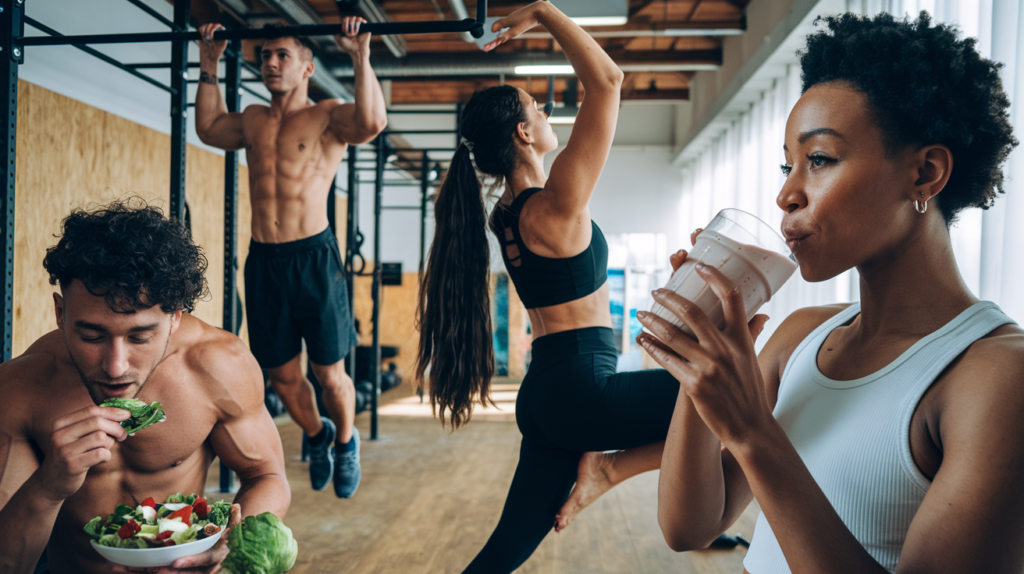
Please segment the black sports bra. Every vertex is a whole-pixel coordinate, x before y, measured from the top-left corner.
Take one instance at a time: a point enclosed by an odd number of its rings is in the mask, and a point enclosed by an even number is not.
[[[542,188],[530,188],[520,193],[508,207],[498,206],[493,214],[492,227],[502,245],[501,253],[508,273],[524,306],[528,309],[552,306],[580,299],[596,291],[606,282],[608,250],[606,240],[597,224],[592,221],[592,238],[590,244],[583,252],[569,258],[548,258],[533,253],[526,246],[519,232],[519,215],[525,202]],[[509,259],[507,249],[512,244],[518,248],[519,256]],[[513,239],[509,242],[504,229],[510,229]]]

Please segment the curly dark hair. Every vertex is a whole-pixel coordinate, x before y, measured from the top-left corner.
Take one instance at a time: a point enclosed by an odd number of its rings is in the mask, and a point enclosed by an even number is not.
[[[806,49],[800,53],[803,91],[825,82],[845,82],[865,94],[877,125],[884,134],[886,150],[890,155],[904,146],[939,144],[949,147],[954,158],[954,167],[937,204],[949,226],[955,221],[959,212],[968,207],[990,208],[999,193],[1004,193],[1001,166],[1018,142],[1013,135],[1008,113],[1009,102],[998,74],[1001,65],[981,57],[975,48],[975,38],[962,38],[955,26],[933,23],[925,11],[916,20],[898,19],[886,13],[870,18],[849,14],[817,18],[815,24],[824,23],[826,28],[808,36]]]
[[[104,297],[108,306],[118,313],[129,313],[159,305],[163,312],[170,313],[180,310],[191,312],[197,300],[209,294],[205,273],[208,263],[201,247],[194,244],[190,233],[181,221],[166,218],[160,209],[149,205],[140,198],[135,197],[115,202],[91,211],[76,209],[62,221],[57,244],[48,248],[43,264],[49,275],[50,284],[63,286],[80,279],[91,294]]]

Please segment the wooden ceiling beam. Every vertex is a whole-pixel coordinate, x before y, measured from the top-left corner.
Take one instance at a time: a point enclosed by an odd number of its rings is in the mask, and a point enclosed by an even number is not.
[[[498,78],[459,78],[459,79],[423,81],[393,81],[391,89],[391,105],[423,105],[427,104],[464,103],[477,91],[500,84]],[[689,96],[688,88],[673,87],[650,90],[647,83],[623,88],[622,101],[641,100],[686,100]],[[540,81],[530,81],[526,79],[507,80],[505,85],[512,85],[523,89],[542,102],[546,101],[547,83]],[[567,87],[567,79],[556,79],[555,89],[557,101],[562,101]]]
[[[724,30],[725,34],[719,33],[719,35],[735,35],[745,31],[745,25],[742,19],[714,21],[691,21],[687,20],[650,23],[635,23],[618,26],[584,27],[585,31],[594,38],[602,38],[658,36],[682,36],[678,33],[666,34],[665,30],[682,30],[700,36],[700,31],[707,31],[709,35],[716,35],[715,31]],[[542,31],[522,33],[518,38],[551,38],[550,32]]]

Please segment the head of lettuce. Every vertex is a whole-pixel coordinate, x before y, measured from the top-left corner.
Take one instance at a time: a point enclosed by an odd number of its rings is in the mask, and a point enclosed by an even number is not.
[[[221,565],[223,574],[282,574],[291,569],[297,558],[298,546],[292,535],[292,531],[274,514],[266,512],[259,515],[246,517],[240,524],[231,528],[228,534],[228,542],[229,554]]]

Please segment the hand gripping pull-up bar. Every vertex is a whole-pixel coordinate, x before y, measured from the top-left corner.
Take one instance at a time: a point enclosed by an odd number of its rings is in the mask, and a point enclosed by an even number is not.
[[[101,34],[66,36],[53,36],[23,37],[16,41],[23,46],[86,44],[140,43],[175,41],[197,41],[201,39],[198,30],[187,32],[162,32],[119,34]],[[435,33],[454,33],[469,32],[475,37],[480,37],[484,34],[483,25],[485,18],[480,12],[486,13],[486,2],[481,0],[478,7],[478,18],[453,21],[440,21],[365,23],[361,24],[359,31],[380,35]],[[340,24],[310,24],[294,26],[271,26],[255,29],[243,28],[215,31],[213,39],[218,40],[277,38],[285,36],[312,36],[333,35],[340,31]]]

